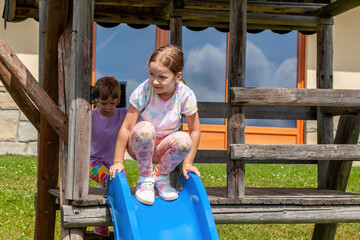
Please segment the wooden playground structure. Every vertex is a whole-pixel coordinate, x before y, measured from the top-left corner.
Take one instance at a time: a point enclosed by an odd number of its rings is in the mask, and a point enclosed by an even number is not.
[[[112,225],[110,213],[101,192],[89,187],[89,171],[91,116],[90,94],[93,60],[93,22],[110,27],[123,22],[135,28],[153,25],[170,31],[170,43],[182,46],[182,25],[197,31],[211,26],[221,31],[230,32],[229,44],[228,103],[199,103],[199,115],[203,118],[228,118],[228,151],[203,150],[198,152],[195,163],[227,163],[227,188],[206,188],[216,223],[233,223],[237,224],[254,223],[315,223],[313,239],[334,239],[338,222],[360,222],[360,194],[345,192],[353,161],[360,161],[360,147],[357,143],[360,131],[360,90],[333,90],[333,17],[360,5],[358,0],[259,1],[253,0],[209,0],[78,0],[68,1],[46,0],[33,1],[21,0],[5,0],[4,21],[15,22],[29,17],[39,20],[40,34],[40,78],[38,82],[6,44],[0,39],[0,79],[16,103],[39,132],[38,171],[36,206],[35,239],[52,239],[54,234],[56,210],[61,209],[62,221],[62,239],[86,239],[86,226]],[[259,32],[265,29],[270,29],[275,32],[285,32],[297,30],[305,34],[317,33],[317,89],[245,88],[246,31]],[[264,118],[317,120],[318,145],[255,145],[245,144],[245,119],[247,114],[251,114],[252,118]],[[245,163],[279,163],[318,164],[318,188],[313,189],[267,188],[245,188]],[[341,115],[335,137],[333,133],[333,116]],[[176,170],[172,175],[172,179],[178,179]]]

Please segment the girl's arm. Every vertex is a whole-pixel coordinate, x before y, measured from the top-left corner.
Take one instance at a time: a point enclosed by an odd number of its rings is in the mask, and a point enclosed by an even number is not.
[[[109,172],[110,174],[110,179],[114,178],[115,176],[116,171],[121,172],[121,171],[125,171],[124,162],[124,156],[130,133],[137,121],[140,111],[131,105],[130,106],[127,113],[123,123],[118,134],[115,149],[113,164],[110,168]]]
[[[186,118],[192,142],[192,145],[189,153],[185,159],[184,158],[183,167],[183,174],[186,179],[188,179],[188,172],[192,172],[200,176],[200,173],[196,167],[192,165],[199,145],[200,139],[201,130],[200,129],[200,122],[198,112],[197,112],[190,116],[186,116]]]

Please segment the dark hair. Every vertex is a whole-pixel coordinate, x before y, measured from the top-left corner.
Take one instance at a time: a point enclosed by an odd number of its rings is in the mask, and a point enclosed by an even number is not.
[[[114,99],[118,99],[117,105],[118,104],[120,103],[121,91],[120,85],[118,81],[115,77],[111,76],[106,76],[98,79],[95,84],[100,90],[100,98],[101,100],[105,100],[111,97]]]

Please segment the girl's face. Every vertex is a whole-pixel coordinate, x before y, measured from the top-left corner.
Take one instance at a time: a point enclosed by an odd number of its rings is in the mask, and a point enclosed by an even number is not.
[[[101,98],[97,104],[98,111],[102,116],[109,117],[113,116],[113,115],[115,111],[116,106],[118,102],[118,100],[117,98],[113,99],[111,96],[107,98],[109,99],[103,100]]]
[[[181,79],[182,73],[180,72],[175,75],[166,67],[160,63],[158,62],[150,62],[149,67],[149,80],[151,85],[154,89],[154,90],[162,100],[166,101],[167,100],[172,96],[174,92],[176,87],[176,83]]]

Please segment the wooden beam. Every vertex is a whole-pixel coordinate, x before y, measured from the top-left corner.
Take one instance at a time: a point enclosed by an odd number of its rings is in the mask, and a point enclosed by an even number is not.
[[[245,119],[280,119],[303,120],[316,120],[316,107],[306,106],[257,106],[245,106]],[[228,103],[224,102],[198,102],[198,111],[200,118],[227,118],[228,110],[227,112]],[[360,113],[360,109],[354,108],[327,108],[326,112],[323,113],[333,116],[335,114],[340,115],[349,112],[353,113],[355,112]]]
[[[95,5],[117,6],[136,7],[159,7],[166,6],[169,4],[169,0],[96,0],[94,1]]]
[[[328,165],[326,174],[324,177],[324,188],[336,190],[345,191],[349,178],[352,165],[352,161],[331,161]],[[359,146],[355,144],[357,144],[359,136],[360,130],[360,118],[359,114],[354,116],[341,116],[339,122],[336,136],[334,142],[337,144],[354,144],[354,146]],[[337,222],[332,224],[316,224],[314,230],[313,235],[313,239],[334,239],[336,234],[337,226]]]
[[[352,161],[331,161],[329,164],[325,182],[325,188],[333,190],[345,191],[350,174],[351,169],[352,165]],[[360,115],[344,115],[340,117],[340,118],[336,132],[334,143],[337,144],[352,144],[356,145],[358,142],[360,131]]]
[[[42,114],[47,117],[46,119],[51,125],[58,135],[67,141],[68,131],[68,120],[64,113],[60,110],[54,101],[39,84],[25,66],[11,49],[7,45],[1,38],[0,41],[0,61],[8,71],[12,74],[13,78],[14,84],[18,84],[26,93],[34,103]]]
[[[284,13],[294,13],[301,14],[308,11],[315,10],[322,7],[327,5],[323,3],[310,3],[288,2],[273,2],[275,1],[270,2],[262,1],[258,2],[258,1],[249,0],[247,4],[247,12],[261,12]],[[229,1],[227,0],[220,0],[205,1],[207,2],[196,0],[184,0],[184,8],[188,9],[209,10],[230,10]]]
[[[55,198],[49,194],[49,189],[54,188],[58,186],[59,159],[59,138],[58,131],[52,127],[55,125],[50,123],[49,115],[64,116],[63,112],[57,107],[58,95],[58,68],[57,48],[58,40],[65,26],[69,3],[68,1],[47,0],[47,11],[46,24],[43,73],[43,87],[50,99],[49,103],[53,104],[53,108],[48,109],[49,111],[45,112],[38,106],[41,111],[39,144],[38,163],[37,189],[35,227],[34,239],[53,239],[54,237],[56,210]],[[25,75],[22,80],[26,80],[24,87],[26,88],[33,79]],[[33,86],[39,86],[35,84]]]
[[[339,221],[345,223],[360,222],[360,218],[358,212],[360,211],[360,207],[356,205],[354,206],[306,206],[276,205],[272,206],[266,205],[230,205],[226,206],[222,205],[212,205],[212,211],[214,218],[216,224],[278,224],[323,223],[333,223]],[[109,209],[106,205],[95,207],[84,207],[64,206],[61,210],[61,216],[63,220],[64,227],[69,228],[92,226],[112,226],[111,215]]]
[[[279,144],[281,145],[273,144],[232,144],[230,147],[231,155],[231,159],[236,160],[306,160],[327,160],[334,161],[332,160],[351,161],[360,161],[360,145],[346,144],[321,144],[291,145]]]
[[[6,69],[2,63],[0,63],[0,79],[8,92],[12,98],[32,124],[37,130],[38,131],[40,131],[40,113],[33,103],[26,94],[23,90],[16,82],[11,79],[12,77],[11,75]]]
[[[247,0],[230,0],[230,31],[229,50],[228,79],[229,89],[233,87],[245,87],[245,73],[246,51],[246,34],[247,4]],[[232,105],[232,99],[230,99],[228,106],[228,116],[227,138],[228,150],[230,144],[241,144],[245,143],[245,110],[243,106],[236,106]],[[232,160],[230,156],[230,152],[228,152],[227,175],[227,196],[233,198],[242,198],[245,194],[245,161],[241,161],[237,162]],[[230,90],[228,90],[228,95],[230,94]]]
[[[6,21],[10,22],[14,20],[15,18],[16,2],[16,0],[6,0],[5,2],[5,6],[7,6],[7,9],[4,9],[4,11],[7,10],[7,17]]]
[[[330,89],[309,89],[287,88],[230,88],[232,104],[246,105],[250,105],[295,106],[314,106],[349,107],[360,108],[360,103],[358,100],[360,97],[360,90]]]
[[[171,17],[170,20],[170,43],[180,47],[181,49],[182,47],[182,18],[178,17]]]
[[[215,212],[213,208],[213,215],[216,224],[288,224],[313,223],[334,223],[339,221],[348,223],[353,222],[360,222],[359,214],[357,214],[360,209],[360,207],[346,207],[342,206],[334,207],[336,206],[326,207],[306,207],[302,206],[301,208],[283,207],[274,208],[266,205],[264,206],[258,206],[258,209],[244,207],[231,212]]]
[[[333,24],[333,19],[324,18],[311,16],[293,15],[280,14],[260,13],[256,13],[249,12],[247,15],[247,24],[280,25],[305,26],[315,26],[319,24]],[[225,22],[229,22],[229,11],[209,11],[205,10],[185,9],[173,9],[172,16],[180,16],[184,20],[197,20],[208,21]]]
[[[100,0],[95,2],[95,10],[94,21],[101,23],[120,23],[148,25],[169,26],[169,20],[171,16],[183,17],[183,26],[194,27],[216,27],[220,29],[229,29],[229,12],[230,8],[229,1],[184,1],[184,7],[180,9],[174,5],[172,5],[170,0],[158,1],[144,1],[140,0],[132,1],[106,1]],[[262,29],[282,30],[286,31],[290,30],[315,31],[316,24],[332,24],[332,20],[327,18],[323,18],[316,16],[303,16],[305,12],[317,9],[326,5],[323,3],[305,3],[291,2],[285,3],[248,1],[247,7],[248,17],[248,29]],[[15,19],[20,19],[33,18],[38,19],[37,6],[27,3],[21,5],[16,8]]]
[[[360,1],[356,0],[335,0],[337,1],[333,1],[327,5],[324,6],[320,8],[313,10],[307,12],[306,15],[313,16],[317,16],[321,17],[328,18],[334,17],[347,11],[357,7],[360,6]]]
[[[89,169],[91,130],[91,107],[89,102],[90,98],[90,88],[92,77],[93,21],[94,15],[94,0],[74,0],[73,13],[73,26],[71,52],[71,86],[69,116],[69,139],[68,162],[65,197],[69,200],[84,199],[88,198],[89,176]]]

